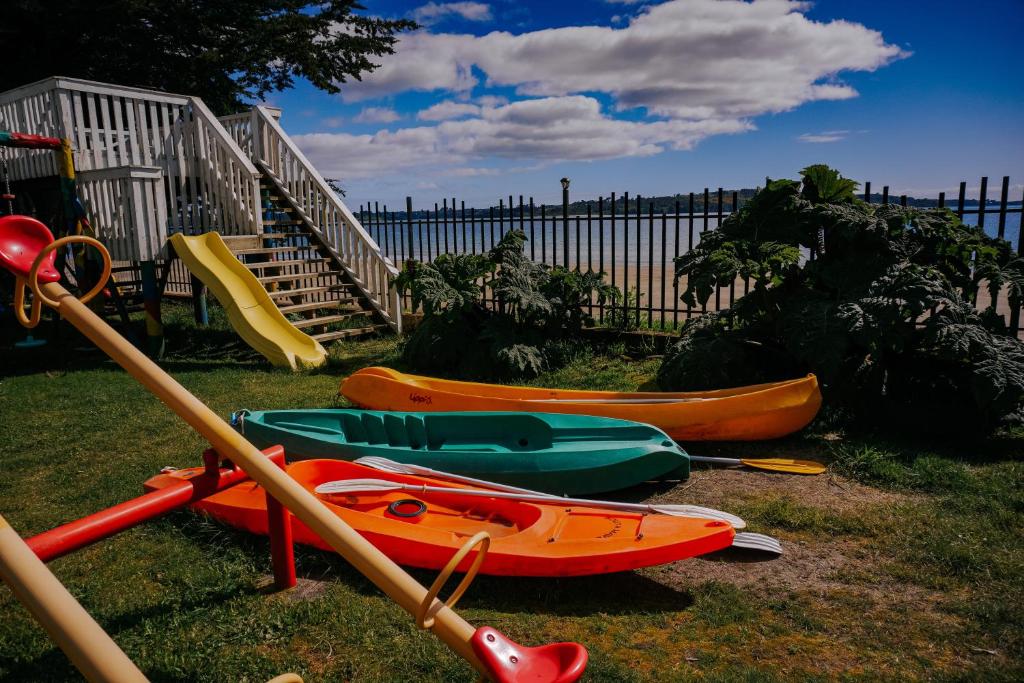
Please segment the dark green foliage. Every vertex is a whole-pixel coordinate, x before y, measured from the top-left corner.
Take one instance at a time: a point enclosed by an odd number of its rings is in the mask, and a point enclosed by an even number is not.
[[[676,261],[676,275],[687,277],[682,299],[693,307],[706,303],[715,290],[741,277],[750,279],[751,290],[728,310],[687,323],[658,373],[664,389],[694,389],[754,383],[814,372],[821,378],[827,400],[867,420],[951,430],[990,429],[1003,419],[1020,414],[1024,400],[1024,343],[1005,335],[1005,322],[993,307],[978,312],[973,303],[982,284],[994,294],[1006,288],[1013,308],[1024,302],[1024,261],[1014,257],[1007,242],[986,236],[980,228],[965,225],[948,210],[865,204],[854,197],[856,184],[823,165],[804,168],[803,181],[773,180],[717,230],[703,233],[699,245]],[[804,258],[814,250],[815,260]]]
[[[180,0],[67,0],[45,3],[29,0],[5,2],[0,29],[0,45],[4,45],[4,68],[0,74],[0,92],[54,75],[88,79],[199,96],[217,114],[231,113],[247,101],[259,101],[270,93],[290,88],[296,77],[304,77],[319,89],[335,94],[348,79],[358,79],[378,66],[372,58],[394,53],[395,33],[415,27],[415,22],[355,14],[364,7],[352,0],[313,2],[306,0],[207,0],[199,3]]]
[[[534,377],[548,367],[558,365],[565,357],[563,342],[594,322],[587,310],[592,299],[596,305],[617,295],[617,289],[604,283],[603,274],[548,266],[531,261],[524,253],[525,233],[511,230],[487,255],[441,255],[433,263],[415,264],[407,268],[395,279],[394,286],[404,293],[411,292],[414,307],[423,306],[424,320],[411,334],[403,350],[403,360],[415,368],[424,371],[490,377]],[[481,278],[490,278],[487,286],[499,303],[497,312],[484,306]]]

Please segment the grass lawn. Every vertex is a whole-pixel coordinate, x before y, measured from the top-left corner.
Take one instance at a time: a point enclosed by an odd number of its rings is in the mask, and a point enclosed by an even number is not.
[[[738,562],[715,556],[612,576],[557,580],[479,578],[460,604],[459,613],[476,625],[491,624],[527,645],[571,638],[586,645],[591,655],[587,681],[743,681],[867,679],[907,680],[1022,680],[1024,666],[1024,433],[1005,434],[984,442],[935,443],[923,436],[883,437],[847,434],[825,417],[805,433],[771,444],[692,444],[692,452],[713,455],[789,455],[830,461],[829,474],[813,478],[697,468],[690,480],[676,487],[626,491],[628,497],[715,505],[746,517],[751,529],[779,536],[788,552],[771,562]],[[471,670],[339,558],[323,552],[299,549],[300,587],[280,595],[266,591],[270,572],[267,542],[179,512],[52,563],[53,571],[153,681],[264,681],[284,671],[298,671],[309,681],[473,681]],[[66,328],[46,352],[12,352],[9,324],[0,340],[0,512],[26,536],[141,493],[141,483],[165,465],[196,466],[204,442],[102,354],[83,349]],[[195,330],[182,307],[167,307],[168,356],[163,367],[221,415],[240,408],[330,407],[342,377],[365,364],[400,365],[393,339],[337,344],[326,370],[297,375],[271,368],[235,339],[214,306],[211,330]],[[0,588],[0,679],[7,681],[76,680],[78,675],[6,588]],[[626,357],[621,349],[580,349],[569,366],[536,379],[539,385],[632,389],[651,381],[659,360]],[[428,584],[431,572],[414,572]]]

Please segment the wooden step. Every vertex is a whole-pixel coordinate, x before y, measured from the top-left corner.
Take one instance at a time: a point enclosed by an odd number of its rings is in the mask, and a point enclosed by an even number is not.
[[[322,342],[346,338],[359,337],[374,333],[388,326],[379,324],[365,327],[353,328],[314,335],[311,335],[313,339]]]
[[[316,251],[315,247],[307,246],[281,246],[279,247],[266,247],[246,249],[241,249],[233,252],[236,256],[241,255],[270,254],[287,252],[308,251]]]
[[[360,310],[348,313],[331,315],[315,318],[310,318],[298,321],[291,321],[296,328],[302,328],[313,327],[321,325],[326,325],[351,319],[356,316],[362,316],[368,314]]]
[[[331,272],[321,272],[319,273],[288,273],[270,276],[257,277],[258,281],[264,284],[290,282],[292,281],[312,279],[320,277],[329,277],[335,274]]]
[[[242,263],[244,266],[251,270],[259,270],[278,267],[286,267],[305,264],[326,263],[331,259],[320,257],[315,258],[288,260],[266,261]],[[334,271],[321,271],[321,273],[328,273]]]
[[[285,314],[298,313],[302,312],[322,309],[326,310],[339,308],[344,305],[356,303],[356,298],[352,297],[343,297],[332,301],[312,302],[290,305],[279,306],[279,310]]]
[[[301,221],[293,220],[264,220],[263,223],[264,226],[300,226],[303,224]]]
[[[337,284],[326,286],[316,286],[304,288],[292,289],[285,289],[269,292],[268,293],[271,299],[305,296],[311,294],[336,292],[351,285]]]
[[[303,231],[296,231],[292,232],[280,232],[264,233],[258,236],[263,240],[271,239],[284,239],[298,237],[306,237],[307,233]]]

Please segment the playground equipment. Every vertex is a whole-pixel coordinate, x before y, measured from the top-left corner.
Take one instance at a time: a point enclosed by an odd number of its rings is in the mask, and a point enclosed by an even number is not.
[[[378,456],[488,480],[527,487],[562,495],[574,495],[617,490],[662,477],[686,478],[690,469],[687,455],[663,432],[649,425],[600,417],[535,413],[394,413],[345,409],[238,411],[231,421],[256,447],[283,444],[291,459],[324,458],[351,460],[367,456]]]
[[[522,411],[595,415],[636,421],[655,425],[674,439],[682,441],[720,440],[734,441],[771,439],[785,436],[806,426],[816,415],[822,400],[815,375],[787,381],[710,391],[674,393],[656,392],[602,392],[522,387],[453,381],[405,374],[388,368],[370,366],[344,379],[339,392],[358,406],[376,410],[471,411]]]
[[[529,576],[576,576],[617,572],[676,561],[730,547],[735,529],[727,519],[743,522],[714,510],[691,509],[687,516],[652,514],[647,511],[609,510],[583,501],[565,502],[556,497],[503,492],[479,485],[472,487],[422,476],[385,472],[347,461],[316,459],[289,464],[286,472],[308,490],[315,491],[331,511],[399,564],[439,570],[462,545],[463,539],[483,531],[489,536],[489,552],[458,562],[455,570],[496,575]],[[260,534],[268,534],[264,489],[251,482],[235,486],[194,503],[191,507],[233,527]],[[328,545],[303,524],[297,523],[293,529],[296,542],[330,550]],[[155,477],[145,485],[152,490],[172,484],[194,473],[184,469]]]
[[[446,567],[429,591],[327,508],[316,496],[290,477],[214,413],[59,284],[60,274],[54,267],[54,251],[73,242],[95,246],[104,263],[103,274],[97,286],[83,298],[96,295],[109,274],[110,258],[101,244],[85,236],[69,236],[55,241],[49,230],[37,220],[22,216],[0,217],[0,265],[15,274],[22,304],[26,287],[33,295],[31,314],[26,317],[22,309],[16,312],[23,323],[37,322],[42,303],[53,308],[209,441],[219,456],[231,460],[295,516],[401,606],[484,676],[496,681],[539,680],[566,682],[577,680],[586,666],[587,650],[575,643],[559,643],[533,648],[518,646],[491,629],[475,629],[446,604],[436,597],[458,562],[480,544],[473,561],[477,568],[486,552],[487,541],[479,534],[469,540]],[[31,580],[31,573],[48,574],[45,568],[25,560],[25,546],[4,522],[0,542],[0,572],[90,680],[101,681],[133,681],[145,679],[85,613],[73,610],[65,598],[64,605],[54,603],[64,594],[53,586]],[[475,574],[471,569],[456,590],[456,597],[464,591]],[[62,619],[54,618],[60,608],[70,610]],[[120,663],[119,669],[104,665],[105,661]],[[506,654],[515,650],[514,659]]]
[[[316,367],[325,364],[327,355],[321,344],[292,325],[280,311],[256,276],[237,259],[217,232],[211,232],[191,237],[178,233],[169,238],[177,255],[193,274],[209,287],[224,308],[231,325],[246,342],[275,365],[294,369]]]

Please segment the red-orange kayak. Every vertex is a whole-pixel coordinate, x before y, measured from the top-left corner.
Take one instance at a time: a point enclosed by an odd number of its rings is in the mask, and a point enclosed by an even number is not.
[[[485,574],[523,576],[574,576],[617,572],[670,562],[719,550],[731,546],[735,531],[727,522],[669,515],[626,512],[555,503],[550,504],[432,492],[391,492],[317,494],[330,510],[399,564],[440,570],[466,541],[479,531],[488,531],[492,543],[480,571]],[[268,532],[264,489],[248,480],[198,502],[191,506],[230,526],[265,536]],[[345,461],[321,459],[297,462],[288,466],[287,473],[311,491],[325,482],[353,479],[380,479],[408,484],[468,488],[443,480],[386,472]],[[161,474],[146,482],[147,491],[162,488],[175,481],[195,475],[201,467]],[[293,519],[294,541],[328,550],[329,546],[297,519]],[[465,572],[476,555],[472,552],[457,569]]]
[[[672,393],[664,392],[617,392],[572,390],[500,385],[455,381],[406,374],[385,367],[369,367],[358,371],[343,381],[339,392],[359,407],[377,410],[404,411],[520,411],[540,413],[566,413],[623,419],[654,425],[678,441],[729,440],[761,440],[782,437],[803,428],[815,418],[822,401],[815,375],[786,381],[709,391]]]

